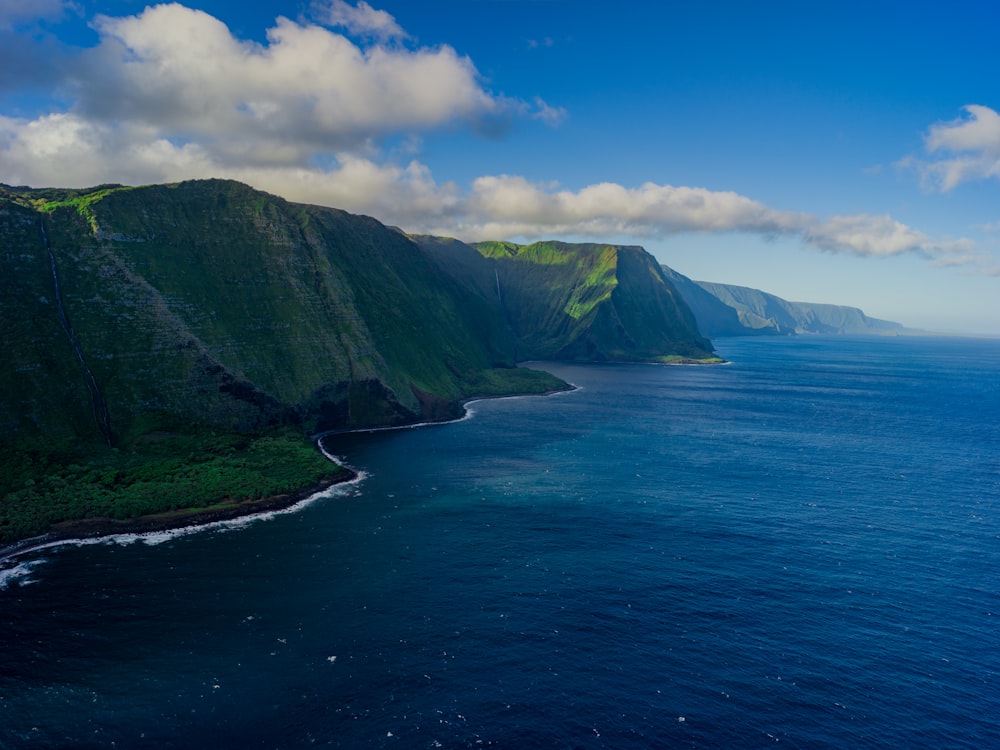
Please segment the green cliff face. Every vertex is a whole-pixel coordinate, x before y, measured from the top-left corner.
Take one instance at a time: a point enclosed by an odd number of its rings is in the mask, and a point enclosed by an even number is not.
[[[137,188],[106,186],[85,191],[0,188],[0,249],[5,267],[0,279],[0,324],[4,332],[4,356],[0,361],[0,439],[4,463],[0,491],[8,504],[0,509],[0,540],[25,533],[10,531],[10,518],[42,497],[57,497],[60,488],[128,483],[134,500],[144,459],[159,466],[157,476],[169,474],[170,451],[217,450],[221,458],[267,445],[279,459],[290,441],[308,445],[303,435],[331,429],[398,424],[455,415],[461,399],[473,396],[548,390],[561,384],[549,375],[514,368],[514,342],[504,322],[481,298],[445,274],[409,239],[372,219],[325,208],[293,204],[238,183],[216,180]],[[217,492],[233,497],[278,491],[267,484],[231,491],[222,483]],[[58,468],[70,465],[107,467],[106,478]],[[35,522],[31,529],[81,513],[72,508]],[[256,442],[227,443],[222,435],[253,435]],[[330,464],[316,453],[314,469],[332,473]]]
[[[516,338],[518,359],[556,359],[586,361],[663,361],[712,359],[712,344],[700,334],[692,314],[654,259],[640,247],[542,242],[521,246],[507,242],[484,242],[469,246],[453,240],[419,237],[414,239],[444,269],[500,309]]]
[[[337,470],[313,450],[305,436],[327,430],[402,424],[456,416],[462,400],[474,396],[547,391],[565,385],[550,375],[515,367],[516,360],[639,361],[712,360],[712,344],[699,333],[694,316],[657,262],[640,247],[542,242],[524,246],[494,241],[473,246],[442,238],[408,236],[369,218],[321,207],[294,204],[231,181],[210,180],[134,188],[110,185],[84,190],[0,188],[0,240],[5,268],[0,280],[0,314],[5,350],[0,370],[0,542],[45,530],[62,521],[99,516],[119,519],[264,498],[327,479]]]
[[[331,209],[291,204],[234,182],[206,181],[131,189],[107,189],[83,197],[49,191],[7,191],[0,205],[0,225],[7,257],[0,304],[8,342],[3,375],[6,394],[0,408],[0,425],[6,433],[64,425],[70,415],[77,431],[92,419],[84,365],[89,369],[108,407],[112,441],[127,432],[135,416],[159,410],[242,431],[278,423],[302,425],[306,431],[390,424],[434,416],[475,391],[484,370],[513,367],[513,342],[479,299],[440,272],[409,239],[373,220]],[[60,305],[72,334],[60,324]],[[53,267],[61,288],[56,300]]]

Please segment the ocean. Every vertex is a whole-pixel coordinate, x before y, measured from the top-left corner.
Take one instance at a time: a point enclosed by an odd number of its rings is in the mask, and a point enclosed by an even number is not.
[[[467,419],[444,425],[331,437],[325,447],[358,470],[362,477],[290,512],[203,530],[44,549],[3,564],[0,574],[0,748],[764,748],[1000,748],[1000,341],[951,338],[798,337],[717,340],[723,366],[541,365],[579,387],[563,394],[475,402]]]

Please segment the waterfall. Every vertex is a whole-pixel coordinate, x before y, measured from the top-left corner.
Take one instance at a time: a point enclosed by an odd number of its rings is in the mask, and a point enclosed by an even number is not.
[[[72,328],[64,307],[61,292],[55,257],[51,247],[45,226],[44,219],[40,219],[40,228],[43,242],[48,254],[59,321],[82,368],[88,390],[90,394],[95,421],[99,429],[102,433],[109,447],[112,445],[110,417],[106,401],[90,368],[87,363],[82,350]]]

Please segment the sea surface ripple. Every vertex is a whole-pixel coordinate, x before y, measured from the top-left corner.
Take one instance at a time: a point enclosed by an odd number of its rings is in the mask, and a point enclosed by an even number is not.
[[[548,397],[477,402],[473,419],[411,430],[329,437],[325,447],[366,474],[348,490],[262,523],[167,538],[155,546],[108,544],[40,550],[9,568],[0,595],[0,748],[574,747],[1000,748],[1000,341],[962,339],[802,337],[718,341],[728,367],[545,364],[580,390]]]

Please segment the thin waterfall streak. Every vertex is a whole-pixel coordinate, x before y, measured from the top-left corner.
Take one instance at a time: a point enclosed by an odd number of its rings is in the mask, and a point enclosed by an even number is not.
[[[57,268],[54,254],[51,247],[43,219],[40,219],[40,229],[44,245],[48,253],[58,316],[62,328],[83,370],[87,387],[90,394],[94,418],[98,428],[102,433],[109,447],[112,445],[110,417],[106,401],[97,383],[96,379],[87,363],[64,308]]]

